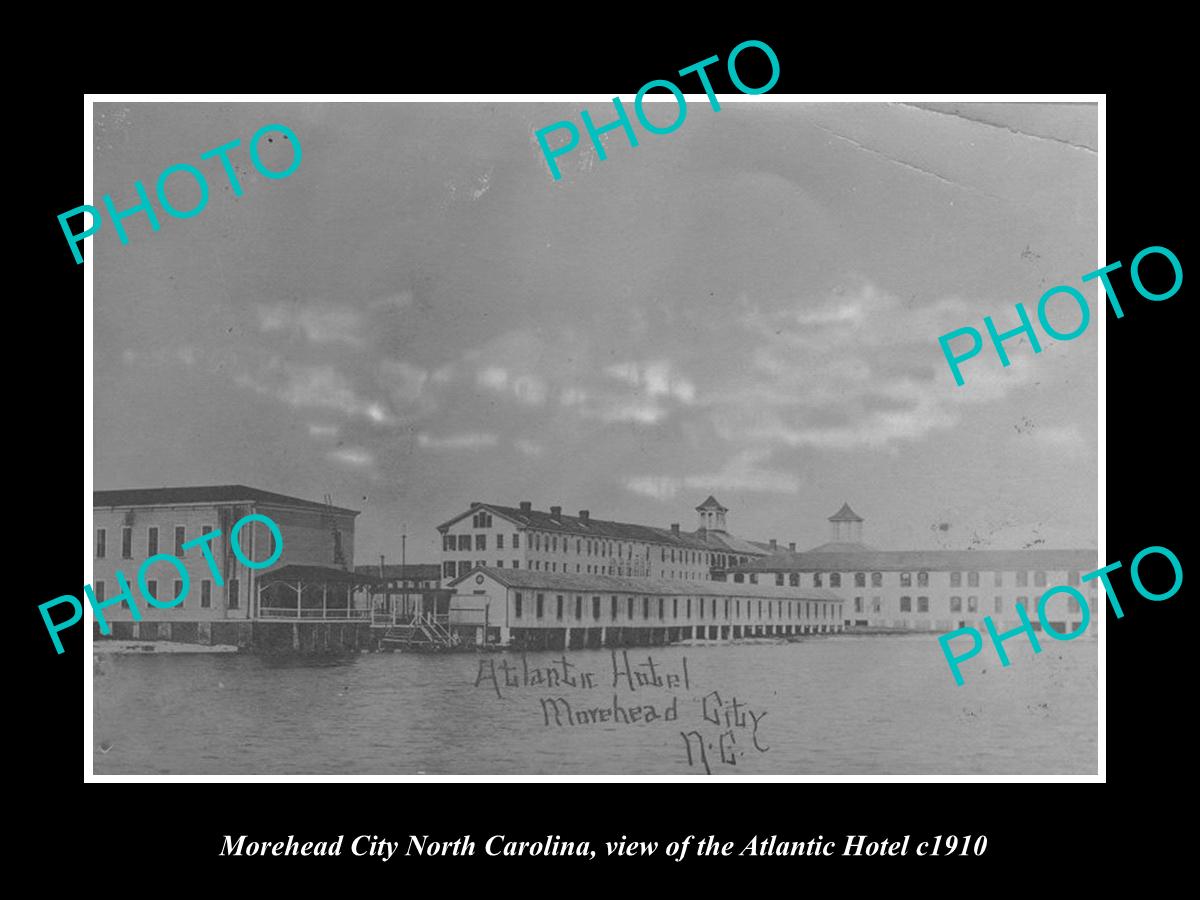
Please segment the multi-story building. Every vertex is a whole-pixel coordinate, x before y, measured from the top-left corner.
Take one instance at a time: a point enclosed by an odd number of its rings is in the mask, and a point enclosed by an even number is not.
[[[289,568],[313,580],[324,574],[348,573],[353,562],[355,521],[358,511],[237,485],[94,491],[94,550],[92,586],[98,602],[121,591],[115,572],[123,572],[144,622],[198,623],[255,619],[259,583],[269,575]],[[169,608],[154,607],[144,600],[138,586],[138,571],[149,556],[171,554],[183,561],[190,587],[183,602]],[[249,514],[265,515],[278,526],[283,545],[278,559],[265,568],[250,568],[237,559],[229,539],[233,525]],[[167,561],[159,561],[146,570],[147,589],[158,601],[167,602],[183,593],[179,570]],[[237,545],[250,560],[263,561],[275,554],[274,539],[266,524],[255,520],[241,527]],[[127,636],[132,617],[127,601],[103,609],[117,636]],[[220,575],[220,585],[198,545],[185,551],[182,545],[218,529],[221,535],[207,543]]]
[[[740,538],[726,531],[726,509],[711,496],[697,508],[700,526],[692,532],[681,530],[677,523],[665,528],[591,518],[589,510],[580,510],[578,515],[565,515],[558,505],[548,511],[534,510],[527,500],[514,507],[475,502],[468,509],[439,526],[443,548],[442,577],[445,584],[477,567],[531,570],[537,572],[696,581],[717,579],[727,568],[751,562],[778,550],[777,542],[759,543]]]
[[[942,631],[968,626],[982,629],[984,616],[990,616],[997,629],[1021,624],[1015,606],[1023,606],[1036,630],[1041,630],[1036,604],[1048,588],[1058,585],[1073,586],[1087,598],[1093,621],[1097,614],[1097,581],[1081,584],[1081,576],[1099,568],[1097,551],[1090,549],[963,550],[878,550],[862,542],[863,520],[846,504],[831,518],[832,540],[809,551],[776,554],[733,569],[730,574],[732,581],[799,588],[829,588],[845,596],[844,625]],[[1056,631],[1069,632],[1079,628],[1084,614],[1070,595],[1058,594],[1047,602],[1046,619]]]

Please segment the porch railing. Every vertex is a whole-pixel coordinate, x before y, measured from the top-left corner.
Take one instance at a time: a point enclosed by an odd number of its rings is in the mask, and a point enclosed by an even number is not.
[[[330,609],[312,608],[261,607],[258,611],[258,617],[264,619],[272,619],[332,621],[368,621],[372,618],[370,609],[339,608]]]

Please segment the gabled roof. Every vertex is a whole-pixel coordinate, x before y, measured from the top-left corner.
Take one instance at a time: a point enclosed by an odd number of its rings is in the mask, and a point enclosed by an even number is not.
[[[498,569],[490,567],[476,567],[466,574],[453,580],[449,586],[454,587],[467,580],[473,581],[476,574],[484,574],[508,588],[520,589],[603,594],[647,594],[672,596],[757,597],[779,599],[823,600],[844,601],[842,596],[833,591],[821,588],[782,587],[729,582],[673,580],[648,578],[543,572],[525,569]]]
[[[437,527],[442,532],[458,521],[481,510],[487,510],[521,527],[579,537],[645,542],[696,550],[729,551],[752,555],[761,555],[770,552],[766,545],[757,545],[722,532],[675,532],[668,528],[574,516],[564,514],[556,516],[549,512],[535,509],[527,510],[481,502]]]
[[[1037,549],[1033,550],[959,550],[857,551],[784,553],[760,559],[731,570],[735,572],[773,572],[816,571],[829,572],[918,570],[949,571],[1092,570],[1097,568],[1098,552],[1091,549]]]
[[[861,542],[827,542],[809,550],[808,553],[853,553],[876,552],[876,548]]]
[[[215,486],[201,486],[146,488],[98,491],[93,492],[94,507],[158,506],[177,504],[196,504],[257,503],[357,515],[359,511],[261,490],[243,485],[219,485]]]
[[[717,501],[714,496],[711,495],[701,504],[695,509],[699,511],[710,509],[714,509],[725,512],[729,510]]]
[[[843,521],[862,522],[865,521],[859,516],[849,507],[848,503],[844,502],[840,510],[828,519],[828,521],[835,522]]]

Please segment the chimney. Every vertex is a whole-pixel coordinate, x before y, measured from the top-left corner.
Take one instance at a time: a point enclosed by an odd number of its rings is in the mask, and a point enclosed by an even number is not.
[[[701,540],[705,540],[707,536],[707,526],[702,526],[697,529],[697,534]]]
[[[471,509],[474,509],[482,505],[480,501],[471,501],[470,506]]]
[[[382,553],[380,556],[379,568],[379,572],[380,578],[385,578],[385,557]]]
[[[556,518],[561,517],[562,506],[551,506],[550,511],[551,515]]]
[[[769,542],[771,551],[777,551],[778,549],[777,540],[773,538]]]
[[[791,552],[795,552],[796,546],[795,542],[789,542],[789,551]]]
[[[521,501],[519,505],[521,511],[527,513],[531,511],[531,501]]]
[[[674,535],[678,535],[680,530],[680,525],[677,523],[671,523],[671,530]]]
[[[580,510],[578,516],[581,520],[585,521],[589,521],[590,517],[590,512],[587,510]]]

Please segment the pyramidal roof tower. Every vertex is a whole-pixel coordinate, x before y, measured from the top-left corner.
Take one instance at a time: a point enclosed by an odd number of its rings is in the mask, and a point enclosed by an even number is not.
[[[699,527],[712,531],[726,532],[726,527],[725,515],[729,510],[718,502],[711,494],[707,499],[696,508],[699,516]]]

